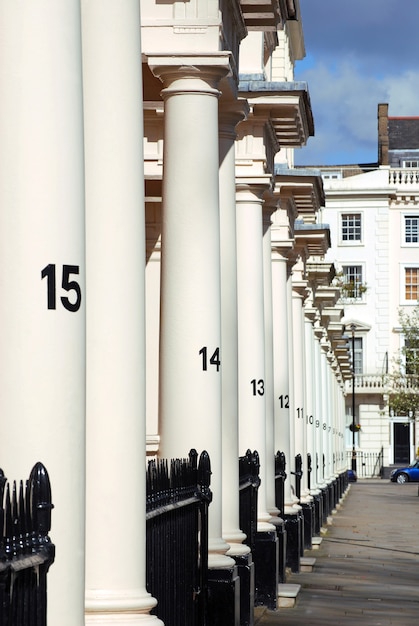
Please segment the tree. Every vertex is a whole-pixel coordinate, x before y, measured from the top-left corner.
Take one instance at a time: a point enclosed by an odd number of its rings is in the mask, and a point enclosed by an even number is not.
[[[409,415],[409,412],[415,413],[419,408],[419,305],[410,311],[399,309],[399,320],[404,338],[404,344],[400,351],[399,355],[393,360],[394,367],[390,377],[389,407],[398,415]]]

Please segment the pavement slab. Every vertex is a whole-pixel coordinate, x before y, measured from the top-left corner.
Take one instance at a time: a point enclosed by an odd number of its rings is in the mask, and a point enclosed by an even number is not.
[[[419,621],[419,506],[418,485],[410,483],[402,485],[379,479],[365,480],[352,484],[337,513],[333,517],[333,524],[329,526],[318,549],[305,552],[305,556],[317,558],[313,571],[289,575],[286,583],[302,585],[295,606],[274,611],[259,611],[255,620],[256,626],[353,626],[417,626]]]

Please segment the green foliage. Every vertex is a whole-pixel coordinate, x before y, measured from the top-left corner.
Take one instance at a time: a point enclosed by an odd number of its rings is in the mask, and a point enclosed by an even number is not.
[[[419,411],[419,306],[415,306],[411,311],[399,310],[399,320],[405,340],[404,345],[401,349],[398,357],[393,360],[394,368],[393,372],[390,376],[390,380],[392,389],[389,395],[389,405],[396,415],[409,415],[409,412]]]
[[[332,284],[340,289],[341,293],[341,298],[344,300],[352,299],[353,300],[361,298],[363,294],[367,291],[367,285],[358,281],[351,280],[347,281],[345,276],[342,271],[336,274]]]

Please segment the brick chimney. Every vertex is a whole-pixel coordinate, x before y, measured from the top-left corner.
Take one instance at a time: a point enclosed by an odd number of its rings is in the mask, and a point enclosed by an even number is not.
[[[388,103],[379,103],[378,106],[378,165],[389,165],[389,144],[388,121]]]

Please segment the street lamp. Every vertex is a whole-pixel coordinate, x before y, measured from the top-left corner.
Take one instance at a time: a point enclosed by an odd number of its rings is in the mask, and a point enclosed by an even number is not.
[[[356,325],[351,323],[350,328],[352,335],[352,453],[351,468],[356,474],[357,468],[357,464],[355,444],[355,434],[356,430],[355,415],[355,333]]]

